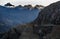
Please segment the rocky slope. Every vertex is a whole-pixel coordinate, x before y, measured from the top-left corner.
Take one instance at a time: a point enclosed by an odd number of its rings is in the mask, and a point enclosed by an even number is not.
[[[40,38],[42,36],[42,38],[39,39],[43,39],[45,37],[45,39],[60,39],[60,33],[59,32],[60,32],[60,29],[59,28],[60,28],[60,1],[56,2],[56,3],[51,4],[43,9],[39,14],[37,18],[34,22],[31,23],[35,25],[33,26],[35,32],[39,35]],[[52,36],[52,35],[55,35],[54,37],[50,37],[50,33],[53,34],[51,35]],[[46,36],[49,36],[48,38]],[[56,38],[56,36],[58,37]],[[59,36],[58,33],[59,33]],[[54,27],[56,27],[54,28]],[[46,29],[48,29],[46,30]],[[54,33],[56,33],[54,34]],[[42,28],[41,28],[42,27]],[[45,27],[45,28],[44,28]],[[37,32],[36,31],[37,31]],[[50,31],[50,32],[49,32]],[[53,31],[53,32],[52,31]],[[45,34],[44,34],[45,33]],[[56,35],[55,34],[56,34]]]
[[[34,23],[41,24],[49,24],[47,23],[52,24],[56,24],[54,25],[59,24],[60,24],[60,1],[57,2],[52,4],[51,4],[43,9],[39,14],[37,18]]]

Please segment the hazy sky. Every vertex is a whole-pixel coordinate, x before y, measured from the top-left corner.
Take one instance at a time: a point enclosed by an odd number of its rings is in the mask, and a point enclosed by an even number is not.
[[[60,0],[0,0],[0,5],[3,5],[9,2],[12,4],[17,5],[15,6],[20,5],[25,5],[29,4],[34,5],[39,4],[37,5],[42,5],[46,6],[54,2],[55,2]]]

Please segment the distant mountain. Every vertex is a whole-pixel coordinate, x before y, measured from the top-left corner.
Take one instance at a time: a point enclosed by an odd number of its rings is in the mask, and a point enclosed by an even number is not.
[[[8,3],[3,6],[11,8],[20,7],[21,8],[22,7],[30,9],[30,10],[34,8],[41,9],[42,9],[46,6],[41,5],[37,5],[33,7],[33,6],[29,4],[27,5],[21,6],[23,5],[14,6],[13,4],[9,3]]]
[[[5,7],[10,8],[14,8],[15,6],[10,3],[8,3],[4,5]]]
[[[43,9],[45,7],[42,5],[37,5],[33,8]]]
[[[9,28],[15,26],[19,24],[23,24],[31,22],[36,19],[38,15],[41,10],[35,8],[31,10],[27,8],[21,7],[9,8],[3,7],[5,6],[0,6],[0,21],[5,22],[4,23],[2,27],[1,22],[0,23],[1,27],[0,25],[0,32],[8,30]],[[7,27],[8,27],[8,28],[7,29]]]
[[[8,3],[3,6],[15,6],[11,4],[12,3]]]
[[[33,9],[32,5],[24,5],[24,8]]]

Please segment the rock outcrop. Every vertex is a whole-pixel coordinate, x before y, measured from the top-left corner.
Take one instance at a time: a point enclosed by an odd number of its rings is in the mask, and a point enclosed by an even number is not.
[[[42,10],[41,11],[38,16],[34,23],[41,24],[52,24],[56,25],[60,24],[60,1],[57,2],[52,4],[50,4],[50,5],[46,7]]]

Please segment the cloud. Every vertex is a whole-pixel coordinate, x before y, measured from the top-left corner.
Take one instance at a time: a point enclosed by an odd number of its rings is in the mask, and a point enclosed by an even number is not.
[[[46,6],[54,2],[58,1],[60,0],[25,0],[27,1],[23,0],[0,0],[0,5],[7,4],[5,3],[10,2],[15,5],[18,5],[23,4],[21,5],[30,4],[34,5],[38,4]]]

